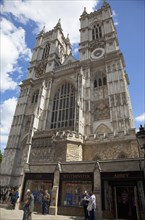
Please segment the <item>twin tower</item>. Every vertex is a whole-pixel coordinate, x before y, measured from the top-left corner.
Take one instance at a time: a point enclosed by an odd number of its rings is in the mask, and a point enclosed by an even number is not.
[[[27,180],[34,180],[35,173],[42,175],[37,179],[45,179],[46,172],[55,176],[56,169],[62,172],[72,173],[81,172],[79,167],[83,164],[82,171],[94,174],[94,169],[86,166],[93,161],[112,161],[121,158],[134,158],[138,156],[132,112],[128,87],[129,82],[125,67],[123,55],[120,50],[115,26],[113,21],[111,8],[109,4],[105,2],[100,9],[88,14],[85,8],[80,18],[80,42],[79,46],[80,60],[78,60],[73,56],[69,37],[64,36],[60,20],[53,29],[46,33],[44,29],[38,34],[30,63],[26,80],[22,81],[20,94],[13,119],[6,149],[3,157],[1,173],[2,177],[2,185],[22,186],[24,192],[25,185],[30,187],[34,184],[27,185]],[[61,170],[61,163],[68,167]],[[91,181],[92,186],[96,180]],[[75,164],[72,169],[71,163]]]

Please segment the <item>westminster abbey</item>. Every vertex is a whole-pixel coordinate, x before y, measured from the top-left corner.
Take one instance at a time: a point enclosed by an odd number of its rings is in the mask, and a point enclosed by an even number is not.
[[[20,209],[23,202],[25,192],[27,188],[30,188],[35,197],[35,207],[36,211],[40,211],[41,207],[41,196],[46,188],[51,194],[50,214],[57,215],[74,215],[83,216],[83,210],[81,201],[81,197],[85,190],[89,191],[93,190],[96,196],[97,202],[97,219],[125,219],[121,211],[120,204],[121,195],[125,189],[130,197],[134,198],[135,205],[135,214],[131,213],[138,220],[143,220],[145,216],[145,208],[143,162],[140,155],[144,153],[139,151],[137,144],[129,92],[128,88],[129,82],[128,76],[125,70],[125,64],[123,55],[120,50],[115,26],[112,16],[112,10],[109,4],[105,0],[101,8],[88,14],[85,8],[80,17],[80,42],[79,47],[80,59],[78,60],[73,56],[69,36],[64,36],[60,19],[52,30],[46,32],[44,28],[37,36],[28,72],[27,77],[21,84],[21,89],[12,124],[6,149],[5,150],[1,167],[1,185],[19,186],[20,198]]]

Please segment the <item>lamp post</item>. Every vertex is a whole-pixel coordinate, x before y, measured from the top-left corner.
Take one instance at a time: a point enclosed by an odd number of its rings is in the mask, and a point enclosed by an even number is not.
[[[143,148],[144,152],[144,169],[143,167],[144,171],[144,179],[145,177],[145,125],[144,127],[141,125],[140,124],[139,130],[136,135],[138,144],[140,148],[139,151],[141,149],[142,150]]]

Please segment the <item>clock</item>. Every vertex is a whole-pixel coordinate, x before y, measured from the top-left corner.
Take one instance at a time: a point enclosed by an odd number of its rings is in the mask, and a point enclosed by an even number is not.
[[[92,51],[91,56],[92,59],[99,59],[100,58],[104,55],[105,51],[103,48],[96,48],[96,49]]]

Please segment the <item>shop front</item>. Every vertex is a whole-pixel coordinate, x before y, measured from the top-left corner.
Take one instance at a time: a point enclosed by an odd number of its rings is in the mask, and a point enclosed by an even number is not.
[[[96,196],[97,204],[97,218],[100,219],[102,214],[101,209],[101,193],[100,172],[98,167],[98,163],[92,161],[90,162],[71,162],[47,164],[38,166],[34,164],[30,164],[29,169],[32,172],[26,172],[25,175],[23,184],[22,191],[21,203],[23,204],[24,198],[25,193],[28,188],[32,191],[35,201],[35,211],[41,213],[42,203],[42,196],[46,188],[50,192],[51,196],[51,201],[49,209],[49,215],[59,215],[80,216],[84,216],[84,212],[82,204],[82,196],[85,191],[91,192],[93,190]],[[52,171],[46,174],[46,170]],[[35,173],[38,169],[40,173]]]
[[[94,176],[93,173],[62,173],[60,176],[60,181],[58,207],[58,214],[65,215],[76,215],[76,212],[78,216],[83,216],[82,201],[82,195],[84,194],[85,190],[89,192],[91,192],[93,189],[93,180]]]
[[[134,172],[105,172],[101,174],[102,186],[102,200],[103,218],[121,219],[144,220],[145,206],[144,185],[144,181],[143,172],[134,171]]]
[[[42,206],[42,198],[44,194],[45,190],[49,190],[48,191],[51,195],[51,192],[53,184],[53,176],[55,176],[51,173],[26,173],[25,176],[24,185],[23,189],[24,189],[22,193],[22,201],[24,201],[24,197],[27,190],[28,189],[30,189],[33,195],[34,195],[35,211],[40,212],[41,212]]]

